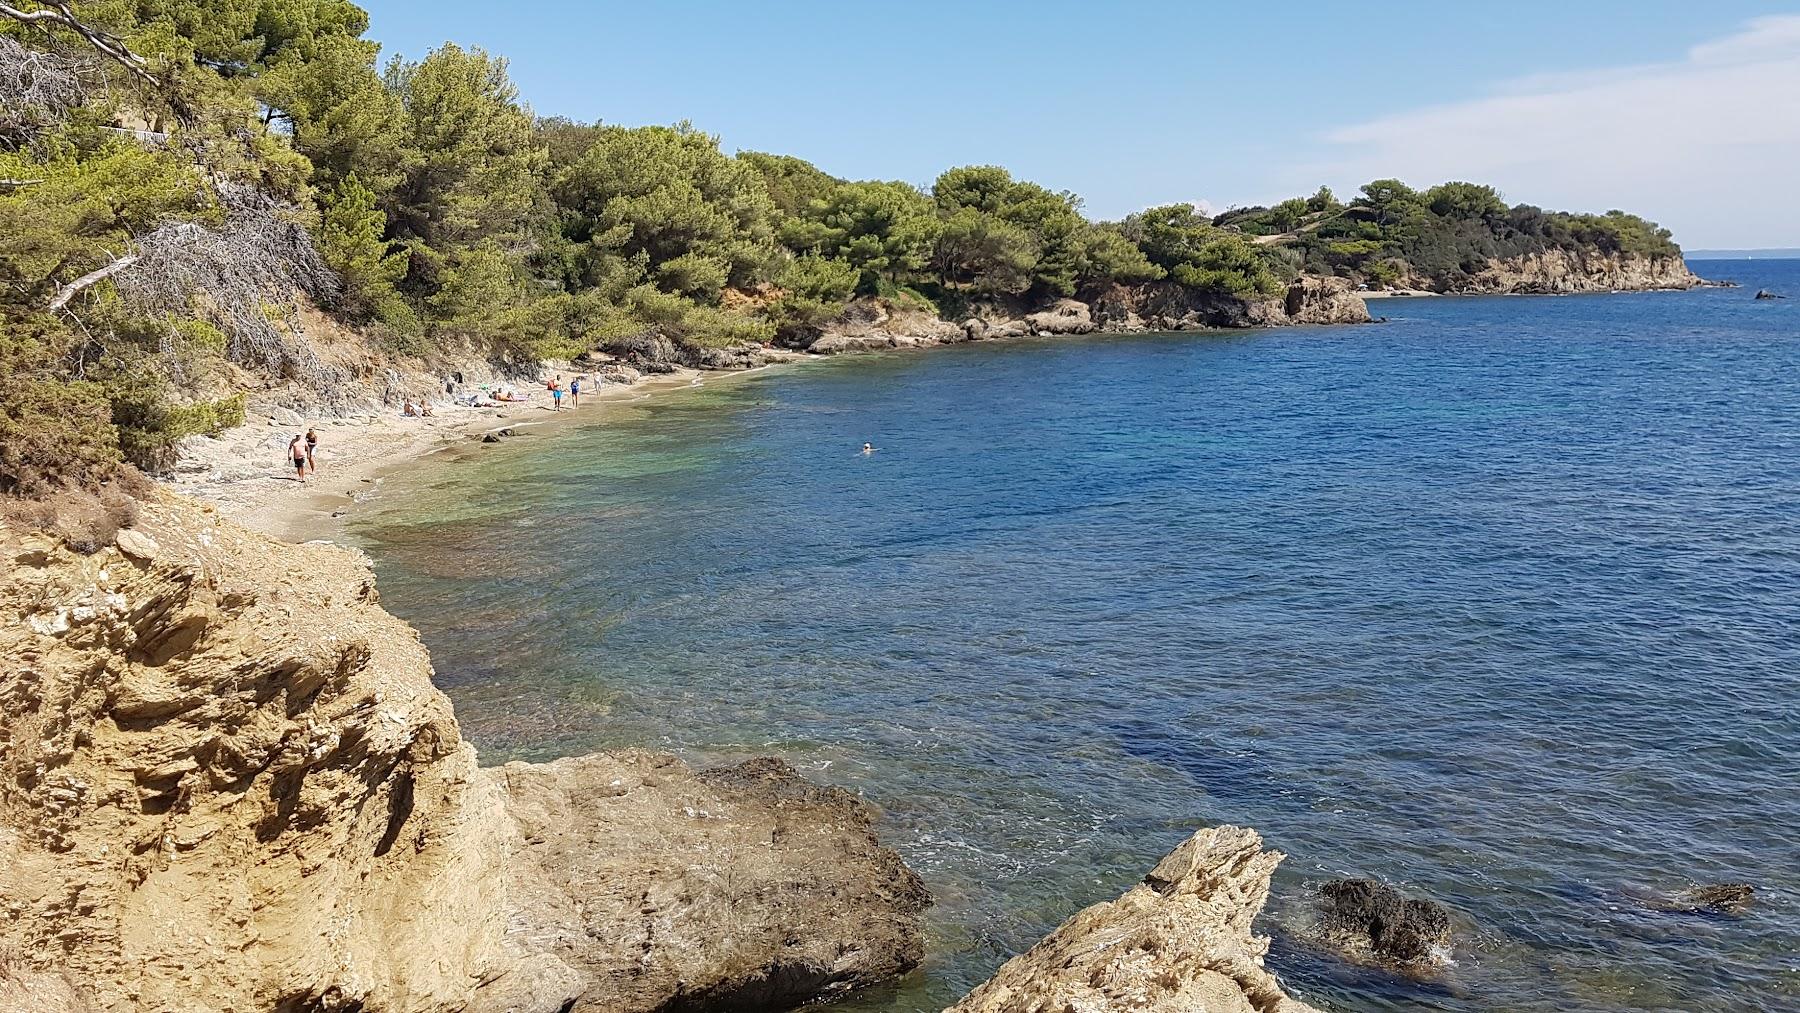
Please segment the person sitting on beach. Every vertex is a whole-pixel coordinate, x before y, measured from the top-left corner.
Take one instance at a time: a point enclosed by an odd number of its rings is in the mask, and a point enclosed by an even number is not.
[[[303,444],[303,438],[301,434],[295,433],[288,446],[288,451],[296,472],[296,481],[305,484],[305,471],[307,464],[307,452]]]
[[[404,400],[403,409],[403,417],[417,417],[419,413],[414,403],[408,398]]]
[[[422,400],[418,407],[420,417],[433,417],[433,412],[430,403]]]

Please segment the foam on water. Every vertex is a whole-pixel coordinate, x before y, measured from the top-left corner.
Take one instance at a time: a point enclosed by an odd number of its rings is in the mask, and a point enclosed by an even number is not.
[[[1746,289],[1601,297],[1387,301],[1385,326],[984,344],[779,369],[602,410],[601,420],[396,477],[356,531],[379,565],[384,603],[419,626],[464,728],[491,762],[634,744],[670,748],[702,762],[772,752],[883,807],[885,832],[936,893],[925,972],[849,1008],[935,1011],[1083,905],[1117,895],[1198,824],[1251,824],[1288,855],[1264,927],[1277,941],[1269,963],[1305,998],[1348,1009],[1800,1009],[1800,710],[1800,301],[1753,303],[1758,286],[1800,293],[1800,264],[1734,264]],[[1441,981],[1412,983],[1339,962],[1308,944],[1309,886],[1336,876],[1371,876],[1450,906],[1462,931]],[[1721,879],[1754,882],[1757,904],[1737,920],[1655,911],[1643,898]]]

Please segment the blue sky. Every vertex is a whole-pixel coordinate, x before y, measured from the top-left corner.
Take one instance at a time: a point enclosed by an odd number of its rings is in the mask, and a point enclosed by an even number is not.
[[[1299,0],[1253,3],[810,2],[522,3],[363,1],[386,52],[417,58],[447,40],[508,56],[513,78],[536,113],[630,125],[688,120],[720,137],[724,147],[799,155],[840,176],[928,182],[945,167],[976,163],[1004,164],[1020,176],[1083,195],[1091,216],[1109,219],[1158,202],[1203,201],[1215,208],[1280,199],[1327,183],[1344,193],[1374,177],[1394,175],[1420,186],[1455,177],[1495,183],[1511,200],[1590,211],[1622,206],[1668,224],[1687,246],[1800,246],[1800,206],[1787,191],[1800,165],[1800,2],[1565,2],[1353,4]]]

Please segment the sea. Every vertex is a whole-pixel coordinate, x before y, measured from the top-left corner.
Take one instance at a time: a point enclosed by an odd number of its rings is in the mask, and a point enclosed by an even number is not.
[[[1275,940],[1268,961],[1291,993],[1329,1010],[1800,1010],[1800,260],[1694,263],[1743,287],[1592,296],[1403,298],[1370,302],[1377,325],[1019,340],[859,355],[772,368],[606,407],[390,477],[349,532],[375,559],[385,606],[417,626],[484,764],[633,746],[672,751],[699,765],[771,754],[880,808],[880,832],[932,889],[926,965],[903,981],[839,1004],[850,1011],[938,1011],[1083,906],[1119,895],[1196,827],[1247,824],[1286,855],[1259,928]],[[1315,888],[1342,876],[1371,877],[1450,909],[1457,938],[1442,973],[1420,981],[1341,961],[1317,940]],[[1739,917],[1661,910],[1684,887],[1720,881],[1752,883],[1756,901]]]

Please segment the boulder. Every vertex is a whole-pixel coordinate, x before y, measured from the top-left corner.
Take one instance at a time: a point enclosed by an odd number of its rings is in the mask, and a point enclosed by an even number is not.
[[[1311,1007],[1288,996],[1263,962],[1270,940],[1253,932],[1252,924],[1269,897],[1271,873],[1284,856],[1264,849],[1256,832],[1230,825],[1199,831],[1163,859],[1143,881],[1116,900],[1093,905],[1073,916],[1043,941],[1012,960],[945,1013],[1293,1013],[1318,1013]]]
[[[1024,319],[1025,325],[1038,333],[1047,335],[1086,334],[1096,330],[1091,308],[1087,303],[1072,299],[1060,299],[1045,310],[1027,315]]]
[[[1754,296],[1754,300],[1772,300],[1785,298],[1785,296],[1766,289],[1759,289]]]
[[[609,340],[601,345],[603,350],[643,373],[671,373],[683,364],[683,356],[676,344],[655,327],[643,331]]]
[[[1389,886],[1368,879],[1347,879],[1328,882],[1319,889],[1325,939],[1352,959],[1383,964],[1414,972],[1443,963],[1450,949],[1452,928],[1448,910],[1433,901],[1409,898]]]
[[[596,375],[602,383],[614,383],[628,386],[637,382],[642,378],[642,372],[630,366],[621,364],[612,364],[598,368]]]
[[[130,557],[144,562],[152,561],[157,557],[159,550],[157,542],[150,536],[134,528],[122,528],[116,532],[115,542],[120,551]]]
[[[824,333],[808,345],[806,350],[814,354],[825,355],[841,354],[846,352],[865,351],[897,347],[895,337],[884,332],[873,333]]]
[[[721,370],[738,370],[759,368],[768,362],[762,346],[747,341],[722,348],[699,348],[691,352],[695,363],[699,368]]]
[[[929,901],[921,880],[875,838],[872,809],[847,791],[811,785],[781,760],[766,758],[697,773],[667,754],[629,750],[537,764],[511,763],[494,771],[527,860],[510,868],[507,923],[530,925],[546,952],[574,971],[592,1008],[621,1011],[782,1009],[831,997],[904,973],[923,959],[920,918]]]

